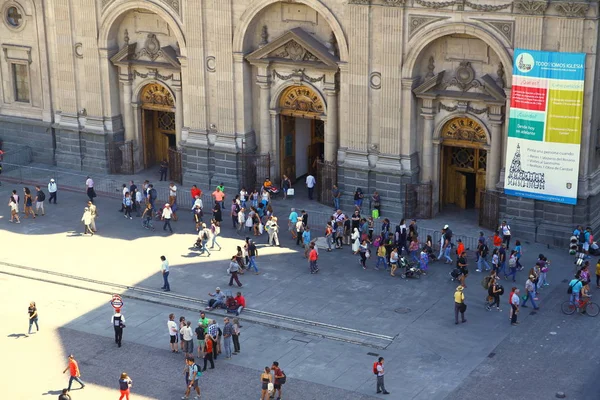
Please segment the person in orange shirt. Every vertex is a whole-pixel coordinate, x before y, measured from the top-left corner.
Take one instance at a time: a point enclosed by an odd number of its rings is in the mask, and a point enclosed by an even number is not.
[[[461,239],[460,238],[457,240],[457,244],[458,243],[456,252],[457,256],[459,256],[465,251],[465,247]]]
[[[211,337],[210,334],[206,334],[205,337],[204,344],[205,342],[204,351],[204,360],[203,371],[206,371],[207,367],[207,362],[210,362],[211,366],[211,369],[214,369],[213,352],[213,342]]]
[[[70,391],[71,389],[72,382],[75,380],[76,381],[81,385],[81,389],[85,388],[85,384],[84,383],[80,378],[80,370],[79,370],[77,361],[75,360],[73,355],[71,354],[68,358],[69,362],[67,368],[62,372],[65,373],[68,369],[70,372],[70,377],[68,386],[67,391]]]
[[[499,249],[502,245],[502,239],[499,234],[499,232],[500,231],[496,230],[492,238],[493,242],[493,246],[497,249]]]
[[[225,194],[218,186],[215,191],[212,194],[212,196],[215,202],[220,204],[221,209],[224,209],[224,204]]]
[[[317,266],[318,254],[317,250],[315,249],[315,245],[314,243],[310,243],[309,248],[310,248],[309,255],[309,262],[310,270],[311,274],[316,274],[319,270]]]

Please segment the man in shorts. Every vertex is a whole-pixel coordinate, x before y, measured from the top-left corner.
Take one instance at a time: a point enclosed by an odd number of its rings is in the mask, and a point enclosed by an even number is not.
[[[194,361],[193,357],[186,358],[186,363],[189,369],[188,376],[188,383],[185,394],[182,398],[183,400],[189,399],[189,397],[192,387],[195,388],[196,394],[195,399],[200,399],[200,389],[198,384],[199,374],[200,370],[198,365]]]
[[[172,352],[174,353],[178,353],[177,345],[178,333],[178,329],[177,324],[175,321],[175,315],[170,313],[169,318],[169,319],[167,324],[169,332],[170,338],[170,347]]]
[[[280,400],[282,396],[282,383],[281,385],[280,379],[284,376],[282,371],[279,367],[279,363],[275,360],[272,364],[271,369],[274,375],[274,392],[272,393],[278,392],[277,400]]]

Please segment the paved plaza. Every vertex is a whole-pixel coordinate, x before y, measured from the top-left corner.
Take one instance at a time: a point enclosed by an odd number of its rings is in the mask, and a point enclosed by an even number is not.
[[[202,376],[203,399],[255,399],[259,392],[260,369],[277,359],[288,376],[284,399],[375,399],[375,379],[371,370],[377,354],[386,358],[386,386],[392,399],[477,399],[489,397],[501,399],[549,399],[562,390],[572,399],[595,399],[600,341],[598,320],[580,315],[563,316],[559,304],[567,298],[565,280],[573,273],[572,260],[564,249],[553,249],[524,242],[523,263],[528,268],[518,274],[517,286],[524,287],[525,272],[541,252],[553,261],[549,279],[552,285],[540,292],[540,311],[521,314],[519,327],[509,326],[507,296],[502,297],[503,312],[487,312],[483,306],[484,293],[470,253],[471,270],[465,291],[468,323],[454,326],[452,296],[457,283],[449,281],[449,265],[431,263],[431,272],[419,280],[402,280],[373,269],[375,259],[369,259],[369,269],[364,271],[349,247],[329,253],[320,249],[319,274],[311,275],[300,250],[285,229],[290,206],[305,208],[318,219],[330,212],[328,208],[299,198],[275,203],[275,215],[280,217],[282,247],[266,247],[266,235],[255,238],[259,244],[258,275],[247,273],[240,277],[249,310],[242,314],[241,354],[230,360],[217,360],[217,369]],[[47,215],[10,225],[8,206],[0,210],[0,277],[3,317],[0,351],[6,356],[1,377],[7,398],[44,399],[56,397],[69,379],[61,373],[71,352],[79,360],[86,389],[73,391],[73,400],[118,398],[117,379],[126,370],[134,382],[132,398],[169,400],[180,398],[184,389],[183,356],[169,353],[166,320],[171,312],[195,321],[214,287],[228,288],[227,262],[243,239],[232,228],[226,212],[220,242],[223,248],[207,257],[191,249],[196,238],[191,214],[182,208],[172,234],[164,232],[159,222],[155,233],[142,228],[139,218],[123,219],[118,198],[98,197],[98,235],[84,236],[80,219],[87,199],[84,192],[60,191],[58,205],[45,204]],[[123,348],[117,348],[112,339],[110,296],[114,291],[124,294],[123,312],[127,319]],[[457,234],[476,238],[479,229],[463,216],[456,214],[418,223],[423,232],[451,223]],[[33,300],[38,303],[41,331],[26,338],[26,306]],[[161,293],[160,256],[165,254],[171,265],[171,294]],[[2,183],[0,197],[7,199],[13,187],[21,193],[23,184]],[[32,363],[44,373],[28,381]],[[223,311],[208,314],[222,323]],[[321,235],[325,228],[313,225],[313,235]],[[189,188],[180,191],[187,196]]]

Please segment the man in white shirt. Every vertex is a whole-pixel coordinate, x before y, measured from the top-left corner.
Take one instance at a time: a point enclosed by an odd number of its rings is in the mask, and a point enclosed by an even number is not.
[[[185,326],[181,328],[180,333],[182,336],[184,344],[183,348],[185,353],[185,357],[194,357],[193,335],[193,331],[191,327],[191,321],[187,321]]]
[[[85,181],[86,188],[86,192],[88,197],[91,202],[93,202],[94,197],[96,197],[96,195],[94,189],[94,182],[90,176],[87,176],[86,183]]]
[[[174,233],[170,224],[172,216],[172,211],[169,203],[165,203],[162,213],[161,219],[164,221],[163,231],[164,229],[166,232],[167,226],[168,226],[170,233]]]
[[[177,187],[174,182],[170,182],[169,191],[169,202],[170,204],[174,204],[176,202],[177,192]]]
[[[376,367],[377,371],[377,393],[390,394],[385,388],[384,381],[384,359],[383,357],[379,357]]]
[[[210,231],[205,223],[201,223],[201,228],[198,233],[198,237],[201,241],[202,245],[202,247],[200,250],[200,255],[207,251],[209,258],[211,254],[209,250],[208,251],[207,243],[211,235]]]
[[[316,184],[316,180],[312,174],[308,174],[308,175],[306,178],[306,185],[308,189],[308,196],[310,200],[313,200],[313,194],[314,188]]]
[[[169,318],[169,319],[167,323],[168,331],[169,329],[171,351],[174,353],[178,352],[177,348],[177,344],[178,332],[177,324],[175,321],[175,315],[170,313]]]
[[[161,262],[161,268],[163,279],[163,286],[161,289],[167,292],[171,291],[170,290],[170,285],[168,280],[169,272],[169,264],[165,256],[160,256]]]
[[[196,195],[195,200],[192,206],[192,211],[198,205],[200,209],[203,209],[203,203],[201,198],[199,197],[201,196],[197,196]]]
[[[50,195],[49,202],[49,204],[51,204],[53,199],[54,199],[54,204],[56,204],[57,198],[57,185],[54,179],[50,179],[50,181],[48,185],[48,191]]]
[[[111,319],[111,323],[113,326],[115,334],[115,342],[120,349],[122,339],[123,329],[125,326],[125,317],[120,313],[121,309],[116,307],[114,314]]]

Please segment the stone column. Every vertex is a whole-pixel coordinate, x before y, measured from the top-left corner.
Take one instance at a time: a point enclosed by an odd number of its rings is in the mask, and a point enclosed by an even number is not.
[[[270,104],[270,82],[268,74],[268,65],[258,67],[257,83],[260,89],[260,133],[259,146],[260,154],[265,154],[271,152],[271,127]]]
[[[180,148],[182,138],[183,120],[183,106],[182,91],[181,87],[174,87],[175,101],[175,116],[176,138],[176,142],[177,148]]]
[[[132,98],[132,81],[129,79],[125,80],[121,80],[122,90],[122,98],[123,120],[125,132],[124,137],[125,141],[131,141],[135,139],[135,133],[133,115],[133,110],[131,102]]]
[[[486,190],[496,190],[496,186],[499,181],[502,153],[502,115],[494,115],[490,114],[491,138],[491,144],[487,159],[486,182]]]
[[[433,148],[434,122],[433,120],[434,116],[432,105],[433,103],[432,99],[423,99],[423,104],[421,116],[423,117],[423,145],[422,154],[421,177],[421,181],[424,183],[429,182],[433,180],[434,156]]]
[[[338,101],[336,89],[325,90],[327,101],[327,121],[325,126],[324,153],[325,161],[332,162],[336,159],[338,147]]]
[[[142,110],[138,102],[132,102],[131,106],[132,110],[133,117],[134,137],[134,145],[133,149],[134,159],[134,171],[137,172],[143,169],[144,165],[143,155],[142,153],[143,149],[142,126],[141,118],[142,116]]]

